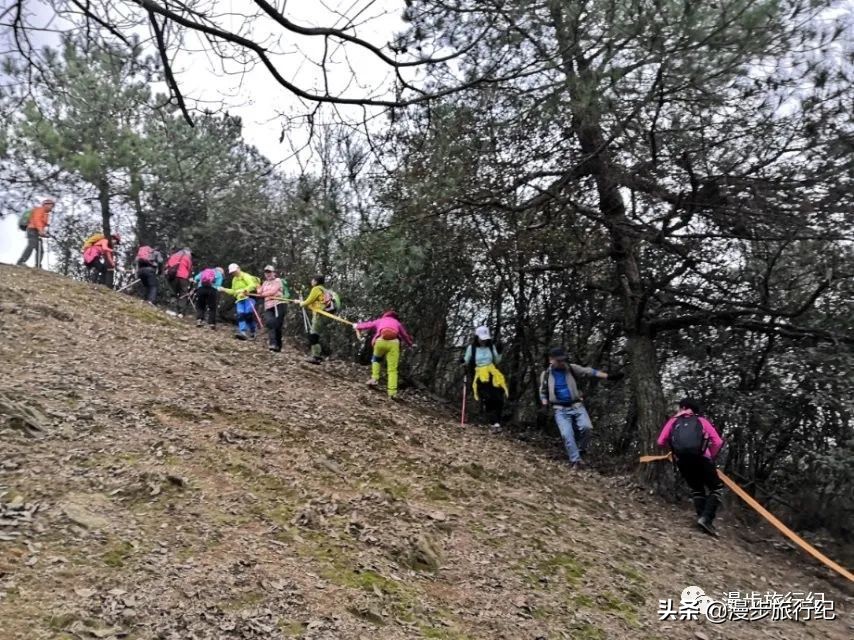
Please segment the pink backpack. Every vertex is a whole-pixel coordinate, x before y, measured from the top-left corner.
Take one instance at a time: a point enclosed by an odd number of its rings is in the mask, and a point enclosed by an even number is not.
[[[200,277],[200,284],[203,286],[209,286],[213,284],[216,278],[216,271],[211,268],[206,268],[201,272]]]
[[[85,265],[88,265],[96,261],[101,255],[101,248],[96,245],[92,245],[85,249],[83,253],[83,260]]]

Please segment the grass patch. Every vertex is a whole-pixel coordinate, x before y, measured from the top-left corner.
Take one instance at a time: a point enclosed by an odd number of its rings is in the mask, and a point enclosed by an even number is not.
[[[638,621],[637,616],[638,612],[637,607],[620,599],[619,597],[612,593],[607,592],[596,596],[596,604],[599,610],[605,612],[614,614],[621,618],[633,626],[638,626]]]
[[[282,634],[286,637],[297,637],[302,636],[307,628],[307,624],[291,620],[283,619],[278,621],[277,625]]]
[[[159,404],[158,409],[161,413],[177,419],[186,420],[195,420],[199,418],[198,414],[179,405],[171,404]]]
[[[594,602],[592,598],[588,595],[579,593],[574,595],[571,600],[572,604],[575,608],[585,608],[589,609],[594,607]]]
[[[640,573],[628,565],[622,565],[615,567],[615,571],[620,575],[624,576],[632,582],[639,585],[645,585],[646,581],[645,577]]]
[[[260,591],[249,591],[239,594],[232,598],[221,601],[219,605],[223,611],[236,612],[246,608],[254,607],[264,601],[266,594]]]
[[[102,555],[101,559],[106,566],[117,568],[124,567],[126,561],[130,558],[134,551],[134,547],[127,541],[115,541],[110,543],[108,547]]]
[[[172,321],[157,311],[145,307],[133,305],[135,306],[126,306],[118,308],[127,316],[139,320],[148,324],[155,324],[163,326],[173,326]]]
[[[584,623],[573,627],[570,636],[573,640],[606,640],[606,633],[601,629],[588,623]]]
[[[386,493],[390,497],[398,501],[406,501],[410,493],[410,486],[390,478],[379,472],[375,472],[370,475],[368,479],[370,484]]]
[[[562,576],[568,584],[572,585],[578,582],[579,579],[585,575],[586,569],[578,558],[572,553],[567,552],[556,554],[547,559],[540,562],[538,566],[540,573],[553,577],[556,576]]]
[[[419,625],[419,630],[424,638],[427,638],[439,640],[467,640],[470,637],[450,627],[423,625]]]

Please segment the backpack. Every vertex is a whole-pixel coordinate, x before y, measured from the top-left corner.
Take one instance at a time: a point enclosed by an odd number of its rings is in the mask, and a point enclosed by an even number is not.
[[[153,266],[154,262],[153,256],[154,252],[150,246],[144,245],[138,249],[136,257],[136,261],[141,264],[144,264],[148,266]]]
[[[106,238],[103,233],[96,233],[86,238],[83,244],[82,249],[84,252],[91,247],[96,243]]]
[[[19,216],[18,226],[20,230],[25,231],[28,229],[29,222],[32,216],[33,211],[34,210],[30,209]]]
[[[85,248],[83,252],[83,261],[86,266],[89,266],[101,257],[101,248],[93,244]]]
[[[200,286],[212,286],[216,278],[216,271],[211,268],[206,268],[201,272],[200,277]]]
[[[177,273],[180,267],[181,261],[184,255],[183,251],[179,251],[171,255],[166,263],[165,274],[167,279],[171,280],[177,278]]]
[[[698,416],[694,415],[686,415],[677,418],[671,430],[669,442],[671,450],[677,458],[684,456],[693,457],[702,456],[707,448],[707,440]]]
[[[279,278],[281,285],[281,297],[289,299],[291,298],[291,292],[287,280],[284,278]]]
[[[384,340],[395,340],[399,338],[398,332],[395,328],[387,327],[380,331],[380,338]]]
[[[341,303],[340,296],[335,292],[325,288],[323,295],[324,310],[328,313],[336,313],[340,311],[341,307]]]

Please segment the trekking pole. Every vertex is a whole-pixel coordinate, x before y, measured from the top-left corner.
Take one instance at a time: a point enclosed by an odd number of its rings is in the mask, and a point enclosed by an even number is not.
[[[128,284],[117,290],[117,292],[122,292],[141,282],[141,281],[138,277]]]
[[[252,305],[252,309],[258,323],[261,328],[264,328],[265,326],[255,306],[256,305]]]
[[[467,391],[468,385],[468,378],[467,373],[464,375],[463,388],[462,399],[461,422],[461,426],[465,426],[466,412]]]

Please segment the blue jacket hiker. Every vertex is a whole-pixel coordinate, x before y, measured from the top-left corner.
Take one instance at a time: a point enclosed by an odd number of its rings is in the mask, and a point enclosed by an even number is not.
[[[588,448],[592,427],[589,416],[584,406],[577,384],[575,376],[584,376],[615,380],[621,378],[623,374],[609,374],[590,367],[585,367],[567,362],[568,357],[566,351],[561,347],[554,347],[549,352],[549,368],[541,375],[540,390],[540,397],[543,407],[553,406],[555,419],[561,435],[569,461],[575,469],[582,465],[582,457]]]
[[[236,309],[238,328],[235,337],[242,340],[255,339],[257,329],[255,301],[250,295],[256,290],[260,283],[260,279],[241,270],[237,263],[231,263],[228,267],[228,272],[232,277],[231,288],[220,287],[219,291],[236,297]]]
[[[224,277],[223,269],[219,267],[202,269],[193,279],[195,286],[197,321],[197,326],[202,327],[206,322],[211,329],[215,329],[218,303],[218,290],[222,285]]]

